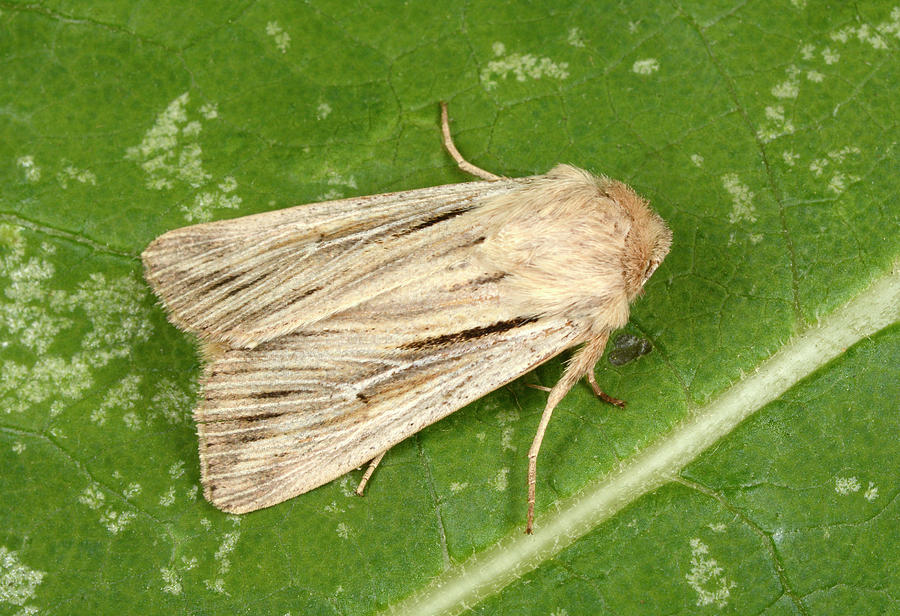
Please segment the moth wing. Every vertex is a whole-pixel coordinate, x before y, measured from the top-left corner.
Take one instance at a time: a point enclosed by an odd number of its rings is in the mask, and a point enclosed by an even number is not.
[[[482,274],[460,283],[458,271],[438,278],[443,289],[406,288],[316,324],[315,328],[301,330],[251,349],[228,349],[208,366],[204,389],[205,398],[195,413],[199,432],[201,469],[206,498],[225,511],[242,513],[270,506],[319,486],[359,466],[428,425],[523,374],[582,339],[585,329],[562,318],[531,318],[526,315],[504,314],[497,290],[503,283],[498,274]]]
[[[224,342],[234,346],[251,347],[327,317],[409,281],[411,272],[424,277],[445,264],[444,242],[436,241],[456,232],[461,241],[471,241],[479,231],[471,225],[460,224],[455,219],[491,197],[509,192],[523,183],[523,179],[457,184],[311,204],[229,220],[190,226],[165,233],[152,242],[142,254],[146,279],[166,306],[171,322],[210,341]]]

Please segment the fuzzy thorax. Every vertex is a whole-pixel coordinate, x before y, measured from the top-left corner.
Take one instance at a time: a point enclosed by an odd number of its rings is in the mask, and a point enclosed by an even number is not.
[[[524,312],[562,317],[585,322],[595,334],[618,328],[627,323],[629,302],[639,293],[643,284],[668,251],[672,236],[665,224],[634,191],[624,184],[566,165],[558,165],[545,175],[528,178],[520,189],[494,199],[482,209],[484,227],[490,230],[481,249],[485,265],[507,274],[504,300],[519,303]]]

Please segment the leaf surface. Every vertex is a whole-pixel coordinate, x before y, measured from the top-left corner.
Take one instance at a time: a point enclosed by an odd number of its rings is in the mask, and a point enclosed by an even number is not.
[[[0,410],[0,614],[120,613],[123,605],[140,605],[142,613],[332,614],[415,613],[543,614],[658,613],[872,614],[898,612],[898,368],[898,97],[900,8],[884,1],[820,7],[817,2],[679,3],[343,3],[330,1],[297,4],[1,3],[0,15]],[[150,240],[170,228],[333,198],[466,181],[441,149],[436,101],[448,99],[458,147],[475,165],[510,176],[540,173],[563,161],[626,181],[650,200],[674,231],[674,248],[634,307],[627,333],[650,342],[653,352],[615,366],[604,360],[596,376],[605,390],[630,402],[624,411],[603,405],[581,384],[562,400],[541,450],[536,535],[524,538],[526,456],[546,395],[527,384],[552,385],[562,372],[561,357],[421,432],[387,454],[363,499],[352,494],[360,471],[281,505],[244,516],[226,516],[202,500],[193,420],[200,363],[193,341],[170,326],[142,280],[138,255]]]

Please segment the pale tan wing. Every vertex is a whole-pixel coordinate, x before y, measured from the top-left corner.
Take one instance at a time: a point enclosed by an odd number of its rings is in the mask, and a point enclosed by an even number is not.
[[[198,425],[202,478],[207,499],[223,510],[240,513],[273,505],[321,485],[357,467],[426,426],[521,375],[584,338],[586,327],[560,318],[537,318],[504,310],[502,300],[504,274],[479,271],[473,264],[464,263],[423,284],[395,290],[356,308],[253,349],[230,349],[209,365],[205,378],[204,399],[195,414]]]
[[[164,303],[173,323],[208,340],[249,348],[352,307],[409,280],[409,271],[425,276],[447,264],[446,242],[436,240],[455,234],[460,243],[476,241],[481,231],[460,219],[486,199],[509,192],[529,179],[458,184],[305,205],[231,220],[202,224],[170,231],[153,241],[142,254],[147,280]]]

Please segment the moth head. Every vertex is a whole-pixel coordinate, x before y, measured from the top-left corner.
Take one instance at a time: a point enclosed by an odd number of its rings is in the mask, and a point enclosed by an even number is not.
[[[631,225],[625,239],[622,261],[623,278],[628,299],[632,300],[643,292],[644,285],[661,263],[667,254],[671,245],[672,234],[666,224],[649,206],[647,202],[626,185],[611,180],[605,188],[606,194],[620,205],[628,214],[631,219]]]

